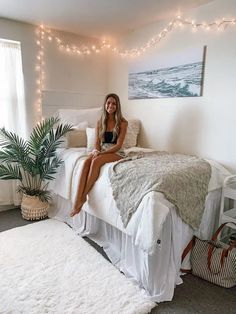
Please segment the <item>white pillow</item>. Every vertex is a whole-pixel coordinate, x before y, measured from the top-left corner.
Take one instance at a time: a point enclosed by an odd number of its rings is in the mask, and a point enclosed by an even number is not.
[[[87,151],[91,151],[95,148],[96,134],[96,129],[94,128],[86,128],[87,142]]]
[[[140,120],[128,120],[128,124],[127,131],[122,147],[126,149],[129,148],[137,146],[137,142],[138,136],[140,132],[140,127],[141,125]]]
[[[88,122],[89,127],[95,127],[97,122],[101,116],[101,112],[102,112],[101,108],[91,108],[89,109],[80,109],[76,110],[72,109],[59,109],[58,111],[58,115],[60,119],[60,123],[67,123],[71,124],[75,126],[84,121]]]

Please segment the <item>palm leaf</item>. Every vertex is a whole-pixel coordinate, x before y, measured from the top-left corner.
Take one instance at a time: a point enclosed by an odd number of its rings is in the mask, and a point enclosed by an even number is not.
[[[63,136],[68,132],[72,130],[73,130],[73,126],[69,124],[59,124],[56,129],[55,134],[56,138],[58,138],[58,139]]]
[[[17,179],[21,181],[22,181],[22,175],[19,167],[16,165],[13,166],[13,165],[6,163],[8,164],[3,165],[2,163],[0,166],[0,178],[6,180],[10,180]]]
[[[42,165],[41,169],[40,178],[43,180],[53,180],[56,178],[52,175],[56,174],[58,167],[64,162],[56,156],[55,156],[51,158],[46,160],[44,164]]]
[[[45,138],[52,129],[53,129],[54,125],[58,123],[59,122],[59,118],[57,117],[52,117],[46,119],[37,125],[33,130],[31,134],[29,144],[31,151],[31,152],[33,155],[37,155],[42,145]]]
[[[37,157],[39,163],[48,158],[54,157],[56,153],[56,151],[64,140],[62,138],[65,134],[73,129],[72,125],[67,124],[63,125],[61,124],[57,126],[56,130],[50,130],[47,137],[46,136],[43,142],[39,153]]]
[[[0,136],[1,140],[0,142],[0,146],[2,146],[2,149],[0,153],[0,161],[4,162],[6,161],[11,162],[15,162],[22,166],[23,169],[30,172],[30,170],[33,166],[33,162],[29,154],[30,152],[29,146],[27,142],[16,134],[9,132],[4,128],[0,128]]]
[[[63,162],[56,155],[56,150],[64,140],[62,138],[67,132],[72,130],[72,126],[68,124],[63,125],[61,124],[58,125],[54,131],[53,127],[59,122],[59,118],[53,117],[45,120],[39,124],[34,128],[30,137],[29,141],[25,141],[16,134],[6,131],[4,127],[0,129],[0,145],[2,148],[0,151],[0,161],[5,164],[0,165],[0,178],[7,180],[14,179],[18,179],[22,182],[22,186],[20,186],[19,191],[31,195],[39,196],[42,200],[47,201],[50,199],[50,192],[46,191],[47,185],[42,186],[43,182],[49,180],[53,180],[58,168]]]
[[[13,151],[8,149],[9,150],[0,150],[0,161],[3,162],[10,162],[15,163],[13,162],[18,162],[19,160]]]
[[[14,146],[20,147],[26,149],[28,148],[27,142],[25,141],[20,137],[16,134],[8,131],[3,127],[4,128],[0,128],[0,145],[4,148],[9,148],[13,145]]]

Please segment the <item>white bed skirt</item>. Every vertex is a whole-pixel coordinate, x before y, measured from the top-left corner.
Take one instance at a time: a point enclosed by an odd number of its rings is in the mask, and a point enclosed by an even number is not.
[[[87,236],[101,246],[102,246],[112,263],[117,267],[128,277],[136,281],[141,286],[154,302],[171,301],[173,297],[175,286],[182,283],[180,275],[181,259],[182,251],[193,236],[193,230],[180,219],[175,210],[171,208],[163,225],[161,234],[152,255],[145,252],[138,246],[134,245],[132,237],[114,227],[98,218],[83,211],[72,220],[69,216],[72,206],[71,202],[58,196],[55,196],[53,205],[49,213],[49,217],[68,223],[76,232],[82,236]],[[221,190],[219,189],[209,193],[206,200],[204,213],[201,225],[196,235],[203,239],[207,239],[211,237],[218,222],[218,213],[220,204]],[[186,264],[182,267],[186,268],[189,264],[189,260]]]

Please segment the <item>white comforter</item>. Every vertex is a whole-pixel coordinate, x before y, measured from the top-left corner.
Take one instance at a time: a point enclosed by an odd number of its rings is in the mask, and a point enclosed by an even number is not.
[[[83,206],[83,210],[103,220],[129,235],[132,236],[134,243],[139,246],[145,251],[151,254],[160,235],[162,226],[171,208],[175,208],[171,203],[167,201],[162,193],[154,192],[150,192],[144,197],[137,210],[133,215],[127,227],[124,228],[117,208],[113,197],[108,175],[108,170],[112,163],[103,166],[100,173],[99,177],[89,195],[87,203]],[[60,157],[64,160],[64,164],[60,169],[54,182],[51,186],[55,194],[69,200],[73,203],[75,199],[80,175],[84,161],[87,155],[85,148],[73,148],[71,149],[61,150],[59,153]],[[229,173],[226,169],[219,164],[210,160],[208,160],[212,168],[212,174],[208,190],[209,192],[221,187],[224,179]],[[148,149],[134,148],[128,150],[143,151],[152,151]],[[210,213],[204,213],[202,223],[204,224],[205,216]],[[209,237],[209,234],[205,234],[204,237]],[[211,230],[211,228],[204,228],[207,230]],[[202,229],[200,225],[200,230]]]

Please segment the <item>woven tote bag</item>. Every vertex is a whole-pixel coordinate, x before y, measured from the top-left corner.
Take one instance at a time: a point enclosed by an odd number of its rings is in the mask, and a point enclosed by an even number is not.
[[[202,278],[213,283],[223,287],[228,288],[232,287],[236,285],[236,240],[229,245],[228,245],[216,239],[219,235],[223,228],[227,223],[221,225],[214,235],[213,234],[212,240],[201,240],[196,237],[194,238],[193,243],[190,260],[191,260],[192,274]]]

